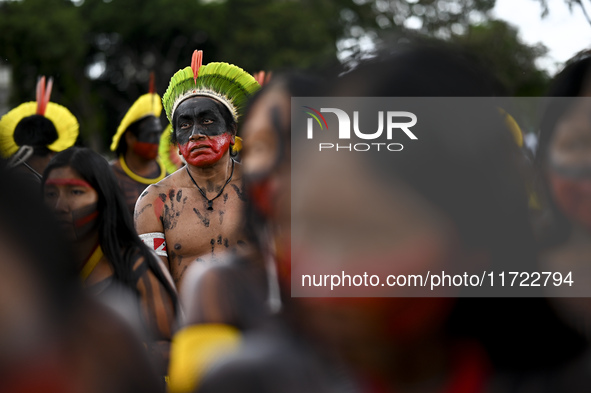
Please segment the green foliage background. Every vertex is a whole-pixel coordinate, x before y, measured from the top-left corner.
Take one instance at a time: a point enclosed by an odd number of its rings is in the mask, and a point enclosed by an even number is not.
[[[172,0],[26,0],[0,1],[0,64],[9,66],[12,71],[10,106],[34,99],[37,75],[47,75],[55,78],[52,100],[69,108],[79,118],[83,143],[104,153],[121,118],[136,98],[147,91],[150,71],[155,71],[157,91],[162,95],[173,73],[189,64],[193,49],[204,49],[204,62],[223,61],[235,64],[250,72],[288,68],[320,70],[341,63],[351,67],[368,54],[362,43],[370,39],[379,48],[405,36],[418,36],[454,42],[469,51],[474,58],[497,75],[508,95],[542,95],[547,86],[548,75],[536,67],[535,61],[547,52],[543,46],[528,46],[519,41],[516,29],[503,22],[492,20],[489,14],[495,0]],[[421,22],[419,27],[409,31],[403,26],[410,17]]]

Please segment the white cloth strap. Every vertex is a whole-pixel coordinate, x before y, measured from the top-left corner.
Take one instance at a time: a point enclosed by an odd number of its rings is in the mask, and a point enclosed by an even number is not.
[[[152,233],[140,234],[139,237],[150,249],[154,250],[157,255],[161,256],[168,257],[166,244],[165,237],[164,233],[158,232],[154,232]]]

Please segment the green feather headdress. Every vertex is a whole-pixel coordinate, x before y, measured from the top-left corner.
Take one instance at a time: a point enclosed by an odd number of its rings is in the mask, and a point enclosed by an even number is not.
[[[168,120],[172,123],[173,113],[181,102],[193,96],[204,96],[212,98],[224,104],[237,122],[250,96],[261,87],[254,77],[239,67],[231,64],[215,62],[202,66],[202,51],[195,51],[193,55],[192,66],[177,71],[173,76],[163,97],[163,104]]]

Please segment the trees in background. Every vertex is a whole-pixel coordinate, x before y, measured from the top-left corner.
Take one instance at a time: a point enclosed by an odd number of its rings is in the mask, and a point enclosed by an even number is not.
[[[250,72],[287,68],[321,69],[340,62],[352,67],[381,44],[410,35],[455,42],[465,48],[489,68],[493,69],[510,94],[534,95],[544,91],[548,76],[536,67],[535,61],[545,53],[543,46],[529,46],[519,42],[516,30],[504,22],[491,20],[489,14],[495,0],[144,0],[22,0],[18,1],[0,1],[0,63],[12,67],[11,106],[33,99],[37,75],[52,75],[56,79],[53,100],[66,106],[79,118],[84,142],[103,152],[123,115],[136,98],[147,91],[150,71],[155,71],[157,91],[162,95],[173,72],[189,64],[193,49],[204,49],[204,62],[224,61],[236,64]]]

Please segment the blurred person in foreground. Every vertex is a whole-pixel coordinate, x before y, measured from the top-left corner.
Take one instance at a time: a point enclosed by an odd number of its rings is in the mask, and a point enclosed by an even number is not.
[[[168,272],[151,250],[144,245],[133,228],[132,220],[113,175],[106,160],[88,148],[70,148],[58,154],[51,160],[44,173],[43,194],[45,202],[53,211],[63,233],[70,242],[82,282],[88,293],[101,297],[105,296],[112,302],[123,302],[131,296],[135,297],[136,313],[141,317],[145,343],[148,351],[154,359],[163,376],[167,367],[170,339],[173,333],[176,311],[176,292]]]
[[[267,237],[258,238],[265,232],[265,223],[255,212],[254,205],[264,208],[271,208],[269,196],[250,191],[250,203],[244,206],[241,225],[247,227],[245,235],[248,242],[253,246],[237,254],[227,254],[215,264],[194,264],[188,268],[180,295],[184,308],[184,314],[179,331],[175,334],[171,351],[170,386],[171,393],[191,392],[198,387],[207,370],[223,356],[236,351],[243,342],[248,343],[247,337],[273,337],[267,333],[286,328],[271,315],[280,308],[280,303],[274,255]],[[256,167],[248,172],[261,170],[266,174],[278,169],[275,164],[282,166],[285,162],[284,152],[278,153],[276,143],[280,142],[280,132],[285,132],[284,120],[289,118],[290,95],[312,94],[318,80],[302,75],[278,75],[270,81],[260,72],[257,80],[267,84],[253,96],[245,121],[243,130],[246,134],[245,146],[249,159],[249,165]],[[276,349],[265,339],[254,344],[261,353]],[[281,192],[283,184],[272,184],[274,192]],[[259,138],[260,128],[264,129],[263,136]],[[286,350],[286,357],[293,351]],[[282,140],[281,147],[287,147]],[[262,162],[263,168],[257,166]]]
[[[586,383],[581,374],[561,375],[560,368],[577,357],[583,348],[581,337],[560,322],[543,299],[488,299],[451,297],[439,298],[404,297],[384,298],[291,298],[291,267],[298,264],[312,268],[331,262],[337,267],[370,270],[381,260],[393,275],[406,264],[437,268],[458,260],[474,268],[518,266],[527,270],[536,264],[533,236],[529,226],[523,182],[516,169],[516,147],[494,106],[467,115],[460,108],[446,105],[446,117],[435,106],[423,120],[421,141],[403,153],[357,156],[342,165],[333,154],[307,161],[306,171],[291,173],[289,102],[262,92],[245,121],[243,162],[249,191],[257,216],[263,220],[257,233],[274,253],[283,295],[283,329],[245,335],[238,351],[218,361],[201,376],[199,392],[298,392],[302,391],[421,392],[579,391]],[[327,95],[367,97],[485,97],[492,94],[485,75],[455,52],[437,48],[406,46],[389,55],[364,64],[337,81]],[[291,226],[295,218],[306,230],[292,235]],[[295,191],[290,189],[294,176],[306,176]]]
[[[157,183],[149,186],[139,199],[135,209],[135,226],[143,241],[156,251],[169,270],[177,287],[181,290],[185,271],[193,263],[216,262],[225,252],[232,252],[247,247],[246,239],[241,225],[242,213],[246,202],[242,182],[242,167],[234,159],[235,154],[237,125],[244,106],[249,97],[260,87],[253,77],[235,65],[215,62],[202,65],[203,51],[194,51],[191,67],[187,67],[174,74],[163,97],[163,102],[167,117],[172,126],[172,140],[177,146],[186,163],[185,167]]]
[[[8,166],[29,179],[34,183],[39,183],[43,172],[48,162],[54,154],[74,145],[77,139],[79,131],[79,125],[77,120],[67,108],[49,101],[53,86],[53,79],[49,78],[46,85],[46,80],[44,76],[39,79],[37,84],[36,101],[24,103],[11,110],[0,119],[0,153],[3,157],[8,159]]]
[[[156,183],[164,178],[167,173],[166,168],[158,157],[158,151],[160,138],[163,129],[160,120],[160,116],[162,109],[161,99],[154,89],[153,73],[150,80],[150,91],[137,99],[124,116],[112,140],[111,149],[118,157],[110,164],[114,174],[123,193],[129,211],[133,215],[136,202],[138,198],[148,185]]]
[[[0,189],[14,191],[0,193],[0,237],[0,393],[30,393],[34,392],[55,393],[114,393],[161,392],[156,375],[147,358],[143,347],[129,325],[109,309],[88,297],[81,290],[70,248],[62,237],[50,213],[35,197],[40,189],[20,176],[6,170],[5,163],[0,161]]]
[[[542,185],[545,194],[546,220],[540,220],[540,239],[543,249],[542,270],[571,272],[573,279],[582,282],[591,283],[591,116],[591,52],[587,50],[576,55],[554,79],[548,94],[549,100],[544,113],[540,130],[539,144],[536,157]],[[556,297],[553,301],[557,309],[567,321],[586,335],[587,339],[591,338],[591,300],[586,292],[570,293],[570,297],[563,297],[558,287],[553,293]]]

